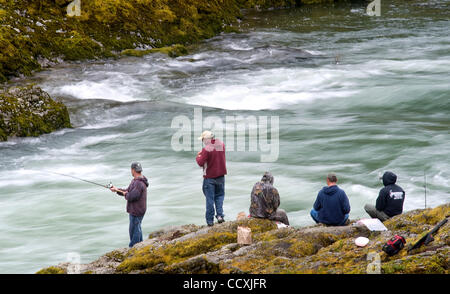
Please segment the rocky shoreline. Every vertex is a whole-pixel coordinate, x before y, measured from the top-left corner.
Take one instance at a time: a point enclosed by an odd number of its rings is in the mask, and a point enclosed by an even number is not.
[[[292,227],[280,228],[272,221],[259,219],[247,219],[227,222],[210,227],[190,225],[167,228],[151,233],[148,239],[135,245],[133,249],[123,248],[107,253],[95,261],[79,266],[79,273],[90,274],[161,274],[165,273],[178,274],[218,273],[223,274],[234,273],[283,274],[287,273],[364,274],[377,255],[380,259],[380,273],[389,274],[397,273],[418,274],[447,274],[449,270],[450,226],[447,222],[434,236],[435,240],[431,243],[408,253],[406,249],[443,219],[450,214],[450,203],[431,209],[421,209],[410,211],[386,221],[385,225],[390,231],[378,232],[371,232],[366,227],[352,224],[348,226],[330,227],[319,225],[309,227],[297,228]],[[406,237],[406,248],[390,258],[382,250],[382,246],[396,234]],[[246,246],[237,244],[237,226],[251,227],[253,243]],[[37,274],[67,274],[73,265],[68,263],[61,264],[39,270]],[[365,247],[357,247],[354,243],[355,238],[362,236],[369,238],[371,242]]]

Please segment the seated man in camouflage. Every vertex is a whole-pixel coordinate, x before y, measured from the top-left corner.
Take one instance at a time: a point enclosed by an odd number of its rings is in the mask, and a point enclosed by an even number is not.
[[[286,212],[283,210],[278,208],[280,204],[280,198],[277,189],[273,185],[274,179],[271,173],[265,172],[261,180],[254,185],[251,193],[251,197],[250,216],[256,218],[263,218],[281,222],[289,226],[289,221]]]

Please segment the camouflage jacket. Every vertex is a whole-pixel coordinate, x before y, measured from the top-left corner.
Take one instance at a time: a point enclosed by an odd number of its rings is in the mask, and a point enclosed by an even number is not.
[[[276,188],[268,182],[259,181],[254,185],[251,193],[251,197],[250,214],[252,217],[263,218],[271,218],[276,212],[280,204],[280,199],[279,194]]]

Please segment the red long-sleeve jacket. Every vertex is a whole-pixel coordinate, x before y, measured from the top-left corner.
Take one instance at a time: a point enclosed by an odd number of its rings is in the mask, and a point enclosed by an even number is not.
[[[206,144],[199,155],[197,155],[196,160],[199,166],[203,167],[203,174],[204,178],[215,178],[223,176],[227,174],[226,166],[225,151],[225,147],[224,143],[217,139],[213,139],[206,142]]]

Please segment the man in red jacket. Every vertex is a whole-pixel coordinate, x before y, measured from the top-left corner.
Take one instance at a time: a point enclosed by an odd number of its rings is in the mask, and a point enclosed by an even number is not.
[[[206,213],[205,215],[208,226],[214,226],[214,216],[215,212],[218,223],[224,222],[223,205],[225,194],[225,180],[224,175],[226,175],[225,145],[220,140],[216,139],[211,131],[204,131],[199,139],[201,140],[205,146],[197,155],[196,160],[199,166],[203,167],[203,192],[206,198]]]

